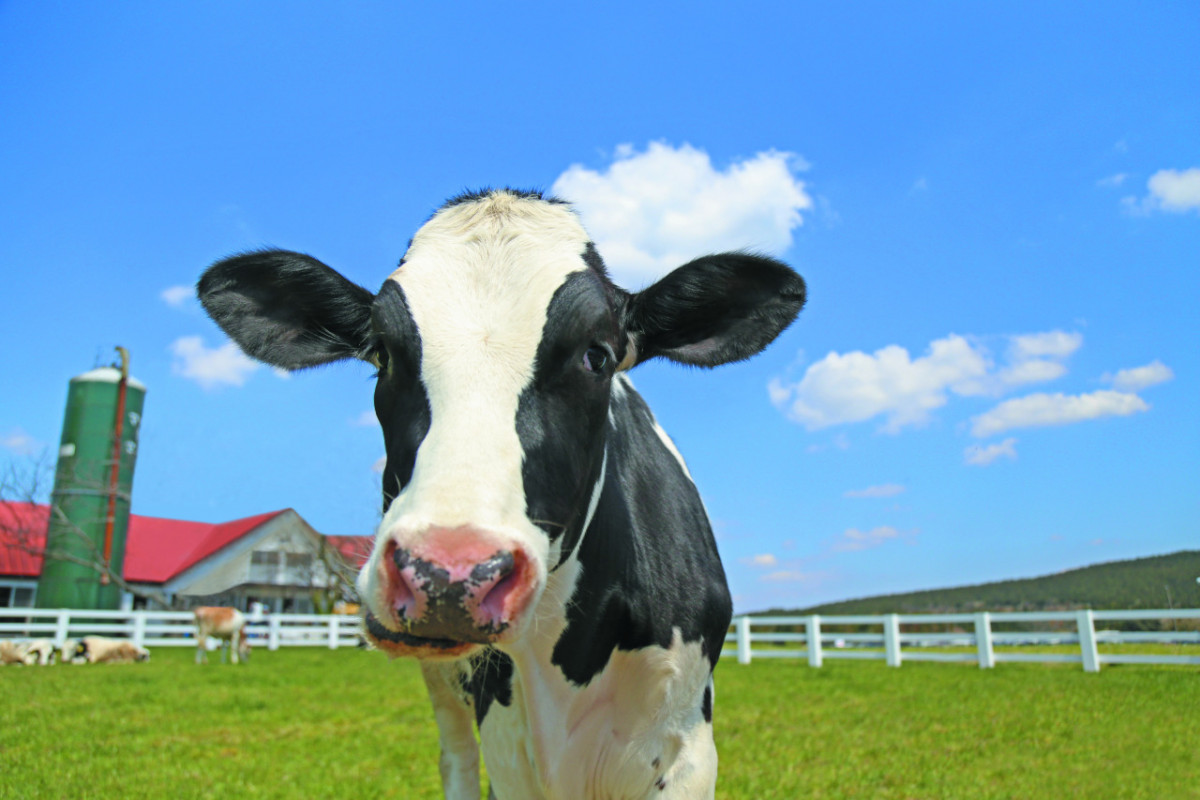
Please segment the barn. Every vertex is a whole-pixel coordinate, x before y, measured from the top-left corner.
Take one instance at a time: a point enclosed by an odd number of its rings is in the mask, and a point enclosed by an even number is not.
[[[294,510],[290,508],[219,523],[196,522],[131,514],[123,576],[134,592],[125,592],[122,605],[127,609],[153,605],[148,597],[161,597],[178,609],[204,605],[229,605],[245,610],[260,602],[268,611],[304,613],[323,610],[322,606],[338,598],[344,585],[337,574],[350,575],[368,554],[372,537],[337,537],[320,534]],[[44,504],[0,502],[0,607],[34,607],[37,603],[36,590],[42,566],[50,508]]]

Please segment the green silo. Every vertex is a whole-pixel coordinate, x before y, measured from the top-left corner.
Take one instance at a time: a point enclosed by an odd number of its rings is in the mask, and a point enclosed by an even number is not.
[[[69,387],[52,497],[45,559],[37,590],[36,605],[45,608],[119,609],[122,590],[99,565],[109,564],[114,575],[122,576],[130,510],[131,490],[146,387],[128,375],[128,353],[119,347],[122,368],[100,367],[71,379]]]

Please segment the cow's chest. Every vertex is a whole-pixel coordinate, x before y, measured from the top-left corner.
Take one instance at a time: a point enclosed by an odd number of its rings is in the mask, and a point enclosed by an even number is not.
[[[572,686],[552,664],[516,657],[510,705],[492,703],[480,726],[481,743],[488,774],[497,798],[583,799],[709,797],[717,765],[711,725],[703,713],[706,691],[710,691],[710,665],[698,643],[683,644],[678,635],[670,648],[653,646],[632,651],[615,651],[603,671],[584,687]]]

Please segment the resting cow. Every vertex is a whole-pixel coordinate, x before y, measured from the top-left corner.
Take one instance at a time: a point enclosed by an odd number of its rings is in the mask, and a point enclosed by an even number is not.
[[[251,647],[246,630],[246,618],[239,610],[229,607],[199,607],[194,610],[195,622],[197,630],[197,642],[196,663],[207,663],[207,643],[210,636],[221,641],[221,662],[225,663],[225,651],[228,646],[232,663],[238,665],[239,659],[248,663]]]
[[[631,293],[613,284],[599,254],[568,204],[536,194],[501,190],[465,195],[448,202],[417,232],[398,268],[375,295],[307,255],[277,250],[252,252],[216,263],[200,278],[198,294],[210,316],[252,357],[289,370],[350,358],[366,359],[378,368],[374,406],[385,440],[384,513],[372,555],[358,577],[368,635],[386,653],[419,658],[440,732],[440,767],[446,798],[479,798],[479,749],[472,726],[477,725],[494,798],[712,798],[718,769],[712,731],[713,674],[731,618],[731,600],[705,509],[680,456],[624,372],[654,356],[704,368],[741,360],[760,352],[796,317],[806,297],[802,278],[776,260],[743,253],[714,254],[688,263],[641,292]]]
[[[0,639],[0,665],[26,664],[26,654],[23,644],[7,639]]]
[[[47,666],[53,663],[56,655],[56,651],[53,642],[47,639],[37,639],[29,642],[24,645],[26,663],[33,665]]]
[[[150,658],[150,651],[127,640],[96,636],[84,636],[77,645],[72,658],[73,663],[120,663],[147,662]]]

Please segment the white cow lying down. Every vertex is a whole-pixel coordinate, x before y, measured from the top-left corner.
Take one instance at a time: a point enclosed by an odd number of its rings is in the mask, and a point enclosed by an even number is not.
[[[96,636],[85,636],[78,642],[72,657],[72,663],[118,663],[147,662],[151,658],[148,649],[135,645],[132,641]]]
[[[0,665],[17,664],[30,665],[47,665],[53,662],[54,648],[53,643],[45,639],[40,639],[26,642],[17,642],[10,640],[0,640]]]

